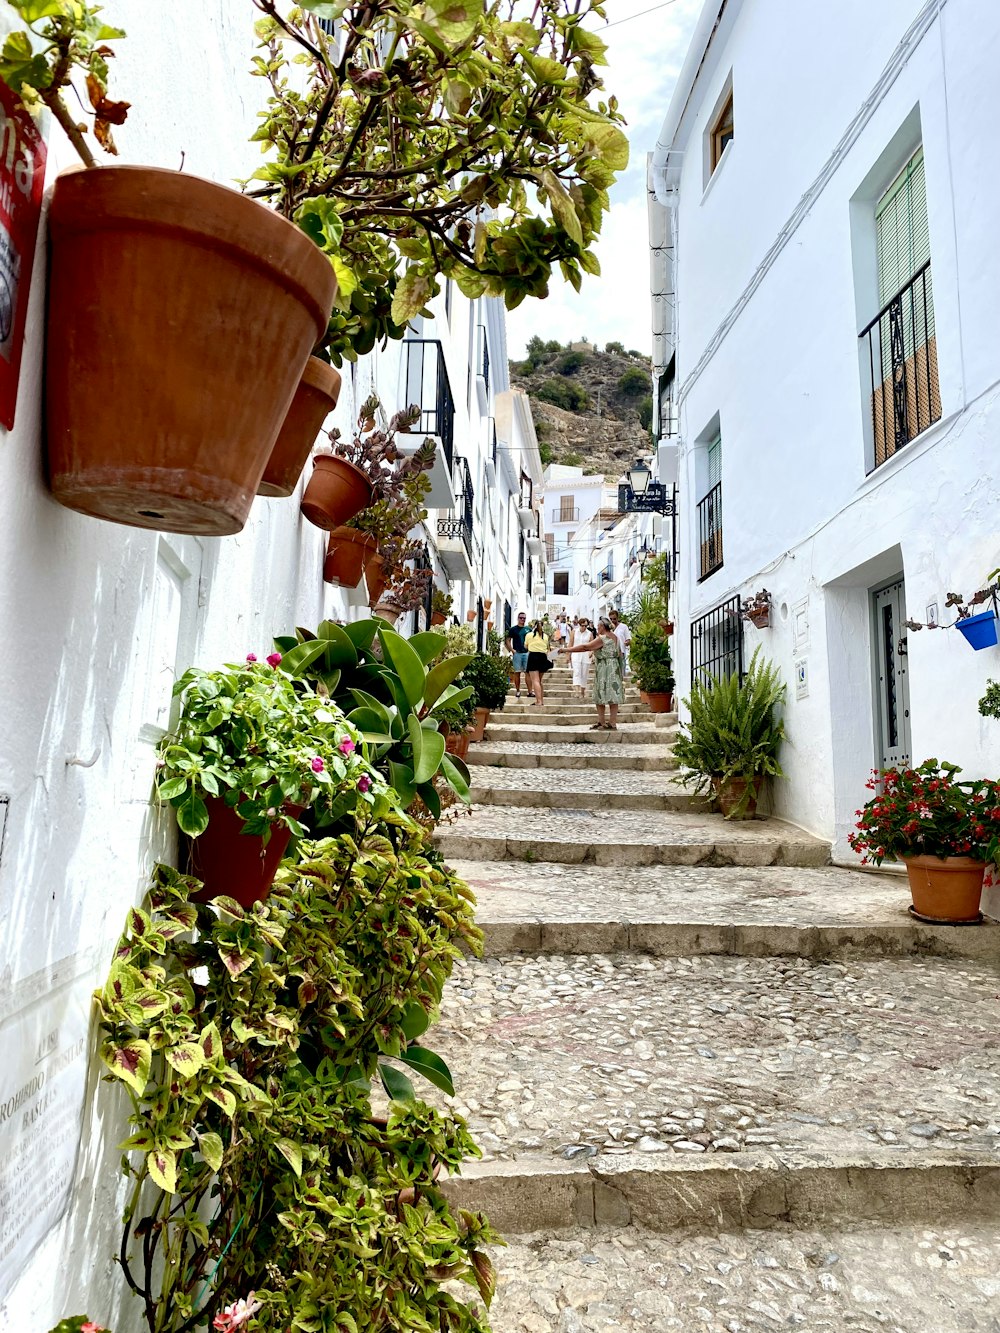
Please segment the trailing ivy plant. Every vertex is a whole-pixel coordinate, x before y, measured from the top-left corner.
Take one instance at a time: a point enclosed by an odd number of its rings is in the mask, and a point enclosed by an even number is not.
[[[384,794],[359,817],[352,834],[302,845],[298,863],[285,862],[268,900],[247,911],[226,897],[207,907],[190,901],[198,882],[158,866],[147,905],[132,910],[99,1002],[102,1063],[128,1092],[133,1112],[122,1163],[130,1182],[119,1257],[128,1284],[141,1300],[148,1333],[184,1333],[225,1323],[241,1300],[254,1306],[253,1329],[265,1333],[375,1333],[418,1329],[481,1333],[495,1283],[484,1245],[497,1239],[482,1216],[452,1209],[435,1182],[440,1168],[454,1174],[477,1150],[463,1121],[419,1102],[409,1075],[416,1073],[451,1094],[448,1066],[422,1043],[454,961],[464,949],[481,950],[470,889],[439,863],[421,830]],[[457,1300],[447,1281],[468,1282],[471,1301]],[[382,1114],[373,1113],[373,1087],[380,1093]]]
[[[256,25],[262,48],[253,65],[271,89],[256,136],[269,158],[254,174],[255,193],[295,221],[330,255],[340,290],[328,337],[328,351],[335,363],[368,352],[380,338],[397,338],[439,289],[439,277],[452,278],[467,297],[502,296],[511,309],[528,296],[545,297],[554,265],[579,290],[583,274],[600,272],[594,249],[616,174],[628,165],[628,144],[615,97],[601,100],[596,67],[605,64],[605,43],[586,26],[591,15],[603,19],[605,10],[593,0],[539,0],[530,8],[511,0],[434,0],[416,5],[407,0],[307,0],[289,9],[277,0],[252,0],[262,16]],[[320,26],[320,19],[336,22],[333,37]]]
[[[74,72],[83,75],[96,141],[107,153],[116,154],[111,127],[124,124],[130,104],[108,98],[108,61],[115,53],[108,43],[126,34],[102,20],[103,7],[78,0],[6,0],[25,27],[8,34],[0,51],[0,77],[17,93],[28,110],[45,104],[67,135],[84,164],[90,168],[96,165],[77,113],[72,114],[64,98],[73,85]]]

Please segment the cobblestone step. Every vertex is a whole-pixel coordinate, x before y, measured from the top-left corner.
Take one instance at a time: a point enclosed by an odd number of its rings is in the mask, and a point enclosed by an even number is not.
[[[907,911],[909,897],[903,876],[826,868],[639,867],[609,883],[603,867],[538,863],[455,861],[454,870],[474,888],[478,899],[477,921],[485,933],[488,955],[629,953],[673,957],[713,954],[759,957],[789,956],[815,958],[876,957],[919,955],[994,961],[1000,958],[1000,926],[991,923],[972,928],[934,926],[914,920]]]
[[[663,959],[559,955],[544,958],[506,957],[457,964],[435,1033],[435,1049],[448,1061],[457,1085],[456,1109],[466,1115],[486,1158],[455,1188],[463,1200],[489,1210],[502,1230],[634,1222],[657,1229],[696,1225],[733,1226],[947,1217],[1000,1211],[1000,1074],[996,967],[977,962],[922,958],[815,963],[806,959],[704,957]]]
[[[579,770],[572,772],[540,768],[528,770],[483,768],[473,776],[472,800],[481,805],[525,808],[651,811],[677,811],[708,810],[711,804],[705,799],[692,796],[670,782],[670,775],[652,773],[630,774],[626,780],[620,772]]]
[[[491,744],[507,745],[528,742],[544,743],[566,743],[604,745],[620,744],[637,745],[651,744],[660,745],[667,743],[672,733],[672,728],[658,728],[652,721],[619,724],[617,731],[592,730],[592,719],[597,715],[591,713],[587,724],[541,725],[490,723],[487,734]]]
[[[521,770],[543,767],[548,769],[601,771],[662,772],[678,768],[669,746],[634,746],[627,741],[612,747],[587,749],[573,742],[568,744],[565,739],[561,742],[509,742],[501,744],[490,741],[471,745],[467,757],[468,765]]]
[[[997,1333],[996,1304],[1000,1291],[1000,1239],[991,1226],[965,1222],[955,1227],[861,1227],[852,1231],[776,1228],[767,1230],[667,1236],[636,1227],[595,1232],[591,1227],[521,1236],[497,1253],[498,1284],[489,1319],[495,1333],[577,1333],[616,1328],[642,1333],[769,1333],[796,1328],[808,1333]]]
[[[503,710],[492,715],[496,718],[513,716],[519,720],[542,719],[552,719],[577,716],[583,714],[592,722],[594,715],[594,704],[589,700],[553,703],[547,699],[541,706],[526,701],[508,699]],[[676,723],[676,714],[652,714],[646,706],[638,703],[620,704],[618,714],[619,720],[642,720],[651,722],[657,718],[666,718]]]
[[[766,819],[745,822],[725,821],[720,816],[674,812],[621,811],[514,809],[479,806],[468,816],[440,826],[435,841],[446,858],[479,861],[526,861],[614,867],[664,865],[760,866],[765,865],[824,866],[829,860],[829,845],[781,821]]]

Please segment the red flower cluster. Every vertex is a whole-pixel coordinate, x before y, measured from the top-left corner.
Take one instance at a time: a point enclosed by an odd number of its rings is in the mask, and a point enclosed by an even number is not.
[[[959,766],[930,759],[917,768],[875,770],[866,786],[877,794],[856,814],[860,816],[848,840],[853,849],[861,854],[863,863],[881,864],[882,860],[921,855],[971,857],[985,862],[1000,861],[1000,783],[988,779],[958,781]]]

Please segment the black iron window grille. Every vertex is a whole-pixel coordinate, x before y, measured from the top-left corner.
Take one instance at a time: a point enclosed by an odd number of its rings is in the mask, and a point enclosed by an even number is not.
[[[518,569],[523,568],[525,563],[526,549],[525,539],[523,531],[519,530],[518,537]]]
[[[426,593],[423,606],[415,608],[413,612],[412,633],[420,632],[420,610],[424,610],[425,620],[425,627],[430,628],[433,606],[434,581],[432,574],[433,567],[426,543],[424,543],[422,550],[418,552],[413,561],[414,572],[431,571],[427,581]]]
[[[721,482],[717,482],[697,505],[700,551],[700,583],[723,565]]]
[[[613,563],[609,561],[608,565],[599,574],[599,586],[603,586],[614,581]]]
[[[484,623],[485,617],[484,602],[481,594],[477,599],[476,630],[476,642],[477,652],[482,652],[484,644]]]
[[[406,353],[406,404],[416,404],[420,409],[420,418],[411,429],[411,433],[433,435],[441,438],[445,462],[450,472],[454,461],[454,428],[455,406],[446,367],[442,346],[440,340],[407,339],[405,343]]]
[[[478,373],[484,381],[486,393],[489,394],[490,384],[490,360],[486,326],[478,326],[479,346],[479,362]]]
[[[530,554],[526,561],[526,589],[528,597],[532,594],[533,582],[533,566]]]
[[[737,674],[741,681],[744,677],[743,624],[741,613],[741,598],[737,595],[692,621],[690,632],[692,679],[700,678],[704,680],[719,679]]]
[[[870,471],[879,466],[942,416],[937,359],[930,260],[928,260],[860,333],[862,362],[868,376],[873,450]]]
[[[505,600],[503,611],[503,637],[505,641],[512,625],[512,608],[510,602]]]

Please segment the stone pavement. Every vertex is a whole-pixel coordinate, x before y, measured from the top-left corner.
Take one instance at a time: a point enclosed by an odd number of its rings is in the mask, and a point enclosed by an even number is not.
[[[457,965],[432,1042],[454,1072],[457,1110],[467,1117],[485,1156],[447,1186],[457,1203],[484,1208],[512,1244],[495,1255],[501,1278],[491,1320],[497,1333],[584,1333],[603,1328],[757,1330],[991,1330],[1000,1333],[1000,1058],[1000,928],[934,928],[911,920],[902,878],[832,868],[826,845],[780,820],[727,823],[671,782],[673,718],[633,712],[619,733],[590,732],[557,670],[543,709],[509,708],[471,751],[474,808],[439,828],[439,848],[477,891],[488,956]]]

